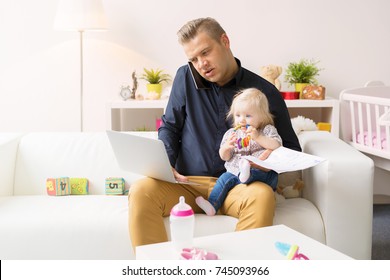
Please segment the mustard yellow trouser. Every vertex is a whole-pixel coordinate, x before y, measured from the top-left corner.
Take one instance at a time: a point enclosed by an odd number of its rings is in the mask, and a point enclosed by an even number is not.
[[[184,196],[186,203],[192,207],[195,213],[204,213],[195,202],[195,197],[200,196],[207,198],[215,183],[216,178],[210,177],[189,176],[189,180],[202,184],[198,186],[175,184],[149,178],[140,179],[131,186],[129,193],[129,232],[134,251],[137,246],[154,243],[163,242],[168,240],[163,220],[163,218],[169,216],[171,208],[178,203],[180,196]],[[236,186],[229,192],[227,197],[221,208],[219,213],[239,218],[236,227],[236,231],[272,225],[273,221],[275,203],[274,192],[268,185],[260,182],[255,182],[248,185],[241,184]]]

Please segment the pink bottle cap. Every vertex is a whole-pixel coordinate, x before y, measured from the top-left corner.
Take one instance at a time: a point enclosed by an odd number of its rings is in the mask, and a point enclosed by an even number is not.
[[[179,203],[174,206],[171,210],[170,214],[174,216],[177,216],[182,217],[194,215],[194,213],[192,209],[189,205],[185,203],[185,199],[182,195],[179,199]]]

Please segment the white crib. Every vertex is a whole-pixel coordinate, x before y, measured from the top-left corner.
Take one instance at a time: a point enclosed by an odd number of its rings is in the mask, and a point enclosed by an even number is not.
[[[390,87],[378,81],[367,83],[364,87],[348,89],[341,92],[340,97],[340,103],[341,129],[340,134],[342,139],[350,144],[373,159],[377,167],[390,171]]]

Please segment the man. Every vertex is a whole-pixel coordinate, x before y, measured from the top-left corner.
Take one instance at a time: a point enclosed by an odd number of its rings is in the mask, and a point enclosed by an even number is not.
[[[219,156],[218,152],[223,135],[231,126],[230,120],[226,119],[233,97],[240,89],[252,87],[260,89],[268,98],[271,113],[274,117],[275,125],[283,141],[283,146],[301,151],[298,140],[293,130],[286,105],[279,92],[273,85],[257,75],[241,67],[240,61],[234,57],[231,51],[229,38],[218,22],[211,18],[201,18],[189,22],[178,31],[178,38],[190,63],[178,69],[174,80],[170,97],[159,133],[159,137],[164,143],[177,181],[196,181],[201,185],[174,184],[149,178],[139,180],[131,186],[129,196],[129,230],[133,248],[140,245],[168,241],[162,217],[169,216],[171,208],[178,203],[180,196],[184,196],[186,201],[195,212],[202,213],[201,209],[195,204],[195,198],[199,196],[207,198],[217,178],[225,171],[224,162]],[[241,230],[272,225],[275,205],[273,189],[260,181],[247,185],[238,185],[230,191],[220,210],[221,214],[233,216],[239,218],[235,230]]]

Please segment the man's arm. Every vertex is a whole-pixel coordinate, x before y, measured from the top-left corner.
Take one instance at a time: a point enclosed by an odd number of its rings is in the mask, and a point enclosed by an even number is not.
[[[176,161],[179,151],[181,136],[183,127],[185,120],[185,110],[186,102],[185,104],[186,81],[185,68],[181,67],[177,72],[173,82],[171,91],[168,103],[166,108],[165,113],[162,117],[162,125],[158,131],[158,138],[164,142],[167,153],[172,167],[175,167]]]
[[[275,126],[278,132],[282,139],[284,147],[292,149],[298,151],[302,151],[298,138],[294,131],[292,127],[290,116],[285,102],[278,90],[277,92],[276,87],[273,93],[268,97],[270,108],[271,113],[274,117]]]

